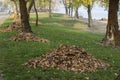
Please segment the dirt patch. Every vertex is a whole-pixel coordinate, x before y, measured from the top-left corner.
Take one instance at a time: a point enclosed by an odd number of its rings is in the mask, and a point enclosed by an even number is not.
[[[78,24],[80,25],[76,24],[74,27],[74,28],[86,30],[84,31],[88,31],[94,33],[98,33],[96,34],[101,33],[99,34],[103,33],[102,34],[104,33],[105,34],[106,29],[107,21],[102,21],[96,20],[92,20],[92,27],[90,28],[89,29],[87,25],[88,23],[88,19],[86,18],[81,17],[77,20],[83,22],[84,24],[85,25]],[[75,27],[76,26],[78,27]]]
[[[2,22],[4,21],[0,19],[0,24],[4,23]]]
[[[24,65],[35,68],[38,67],[48,68],[50,67],[63,70],[69,70],[77,72],[83,72],[87,71],[90,72],[94,72],[98,69],[102,69],[101,68],[105,69],[110,66],[109,65],[109,64],[104,63],[102,60],[96,58],[90,54],[88,53],[82,48],[78,46],[73,46],[61,45],[56,49],[54,49],[50,51],[46,54],[32,60],[30,60],[26,63]]]
[[[46,43],[50,41],[49,40],[41,38],[40,38],[36,36],[32,33],[28,33],[22,32],[10,38],[9,39],[9,40],[16,41],[26,40],[27,41],[31,41],[44,42]]]
[[[81,23],[77,23],[75,24],[74,24],[73,28],[85,30],[83,31],[89,31],[89,26],[88,28],[87,24]]]

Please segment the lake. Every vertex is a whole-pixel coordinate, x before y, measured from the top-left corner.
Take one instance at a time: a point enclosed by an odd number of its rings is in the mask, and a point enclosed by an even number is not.
[[[108,14],[108,10],[106,10],[106,9],[95,4],[92,9],[92,18],[95,19],[99,19],[106,18],[107,20]],[[88,18],[87,12],[87,8],[86,8],[82,6],[79,8],[79,16],[81,16],[85,18]],[[65,10],[63,5],[62,5],[53,12],[57,13],[61,13],[65,14]],[[120,14],[119,17],[120,19]],[[73,14],[74,14],[74,13],[73,12]]]

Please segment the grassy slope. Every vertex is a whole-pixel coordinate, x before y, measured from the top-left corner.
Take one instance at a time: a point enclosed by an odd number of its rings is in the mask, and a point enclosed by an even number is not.
[[[9,33],[0,33],[0,70],[2,70],[4,74],[4,80],[37,80],[37,78],[39,78],[38,80],[86,80],[85,77],[90,77],[90,80],[114,80],[115,76],[115,72],[116,74],[120,68],[120,60],[119,55],[120,57],[120,51],[119,49],[115,49],[108,47],[103,47],[99,45],[95,44],[98,42],[103,38],[103,35],[98,35],[80,30],[81,29],[76,29],[72,28],[73,25],[77,23],[79,23],[84,24],[78,21],[66,20],[62,18],[61,19],[61,15],[53,15],[56,16],[51,19],[47,18],[43,13],[39,19],[42,24],[41,25],[37,27],[33,24],[31,24],[32,28],[34,33],[40,37],[48,39],[52,42],[48,43],[30,42],[20,41],[22,42],[6,41],[2,39],[7,38],[15,34],[16,33],[7,32]],[[93,73],[87,73],[89,72],[81,73],[76,73],[69,71],[63,71],[54,69],[50,69],[36,68],[38,69],[28,68],[21,65],[30,59],[37,57],[58,46],[59,44],[63,44],[74,45],[82,46],[84,48],[90,53],[98,58],[99,58],[110,64],[111,66],[109,69],[105,70],[98,70],[97,72]],[[10,24],[10,19],[3,24],[3,26],[8,24],[9,22]],[[34,20],[34,16],[33,16],[31,20]]]

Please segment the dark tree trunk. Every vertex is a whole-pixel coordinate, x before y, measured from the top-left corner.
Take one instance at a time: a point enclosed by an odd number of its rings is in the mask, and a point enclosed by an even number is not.
[[[20,10],[21,18],[21,22],[22,28],[23,26],[22,32],[32,32],[31,27],[29,23],[29,15],[27,11],[26,2],[25,0],[19,0]]]
[[[66,15],[68,15],[68,8],[69,7],[65,6]]]
[[[73,14],[73,3],[72,5],[73,1],[74,0],[71,0],[71,10],[70,14],[71,13],[70,15],[72,18]]]
[[[36,26],[38,26],[38,13],[36,8],[35,1],[33,0],[34,7],[36,15]]]
[[[62,0],[63,3],[65,8],[66,15],[68,15],[68,8],[66,0]]]
[[[70,14],[72,18],[73,14],[73,6],[71,6],[71,14]]]
[[[92,20],[91,9],[91,5],[88,5],[88,27],[91,27],[92,25]]]
[[[75,18],[79,19],[78,11],[78,7],[76,7],[75,12]]]
[[[71,12],[71,7],[69,7],[69,11],[68,15],[70,16]]]
[[[30,3],[29,7],[28,8],[28,12],[29,14],[34,4],[34,0],[32,0]]]
[[[70,17],[71,9],[71,1],[69,0],[69,5],[68,10],[68,14]]]
[[[118,23],[118,14],[117,16],[118,9],[119,5],[118,7],[119,0],[114,0],[114,3],[113,0],[109,0],[109,9],[108,18],[108,22],[107,27],[106,34],[103,40],[103,44],[106,45],[116,46],[120,45],[120,40],[119,35],[120,37],[118,29],[119,28]]]
[[[51,2],[53,1],[49,0],[49,18],[53,17],[51,15]]]
[[[17,4],[18,3],[14,0],[12,0],[14,5],[14,22],[17,22],[19,19],[19,14]]]

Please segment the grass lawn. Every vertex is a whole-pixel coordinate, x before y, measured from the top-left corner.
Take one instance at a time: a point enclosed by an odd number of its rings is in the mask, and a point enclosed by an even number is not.
[[[3,75],[4,80],[87,80],[84,78],[89,77],[89,80],[115,80],[113,79],[117,76],[115,75],[120,69],[120,50],[119,48],[115,49],[110,47],[106,47],[98,45],[97,43],[101,41],[104,36],[103,34],[95,34],[81,30],[82,29],[76,29],[71,26],[73,26],[78,23],[82,24],[78,26],[84,25],[88,25],[81,22],[73,20],[63,18],[62,15],[55,14],[53,15],[54,17],[50,19],[44,14],[40,14],[39,17],[39,21],[42,23],[37,27],[36,28],[35,24],[31,23],[32,29],[35,34],[40,37],[43,38],[50,40],[50,43],[30,42],[23,41],[19,42],[9,41],[3,40],[10,37],[14,35],[17,32],[11,32],[1,33],[0,31],[0,70],[2,70],[4,75],[4,77]],[[77,73],[70,71],[63,71],[49,68],[49,69],[38,68],[36,69],[26,67],[22,65],[22,64],[26,62],[30,59],[40,56],[44,54],[48,51],[56,47],[61,44],[73,45],[77,45],[80,46],[84,48],[90,53],[100,59],[111,65],[107,70],[99,70],[96,72],[92,73],[88,72],[82,73]],[[4,26],[10,23],[12,19],[8,19],[2,26]],[[32,16],[30,21],[35,20],[35,16]]]

